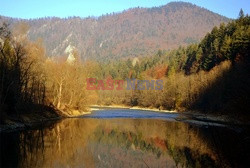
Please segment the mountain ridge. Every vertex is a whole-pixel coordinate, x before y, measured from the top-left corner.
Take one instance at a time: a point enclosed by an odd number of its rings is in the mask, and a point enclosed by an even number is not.
[[[12,22],[17,22],[24,21],[29,24],[30,28],[28,35],[31,40],[35,40],[38,38],[42,38],[44,42],[48,55],[53,56],[65,55],[64,50],[70,45],[75,47],[78,51],[82,59],[102,59],[100,60],[123,58],[150,55],[160,49],[165,50],[178,48],[180,45],[185,46],[191,43],[199,42],[200,39],[215,26],[217,26],[223,22],[229,22],[230,19],[210,11],[204,8],[199,7],[190,3],[182,2],[171,2],[160,7],[146,8],[132,8],[119,13],[109,14],[97,17],[89,17],[85,18],[77,17],[71,17],[62,19],[55,17],[26,20],[20,19],[15,20]]]

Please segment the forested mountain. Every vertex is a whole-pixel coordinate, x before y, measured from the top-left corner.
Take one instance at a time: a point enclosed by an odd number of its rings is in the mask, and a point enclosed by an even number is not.
[[[214,27],[211,32],[206,35],[199,43],[190,45],[166,52],[159,51],[153,56],[149,57],[129,59],[125,61],[120,60],[104,64],[100,62],[99,66],[92,63],[95,68],[87,68],[94,70],[97,78],[106,80],[109,76],[113,79],[128,79],[126,78],[145,80],[158,79],[162,79],[164,83],[164,88],[162,91],[152,90],[144,91],[138,90],[131,94],[131,91],[117,91],[111,92],[99,91],[99,102],[109,104],[126,104],[130,106],[136,105],[146,107],[156,107],[162,109],[195,110],[210,113],[219,113],[236,117],[249,118],[249,110],[250,80],[249,76],[250,72],[250,17],[241,11],[238,19],[230,22],[226,25],[222,24],[218,27]]]
[[[94,17],[83,18],[77,17],[71,17],[63,19],[54,17],[25,20],[2,17],[2,20],[8,20],[11,24],[20,21],[25,21],[30,25],[30,29],[28,35],[31,40],[37,40],[38,38],[42,38],[48,55],[53,56],[59,56],[64,55],[67,48],[70,49],[76,48],[81,56],[84,60],[90,58],[106,60],[111,58],[120,58],[150,55],[160,49],[165,50],[177,48],[180,44],[184,46],[192,43],[197,42],[209,32],[213,27],[218,25],[223,22],[227,22],[231,19],[227,18],[200,7],[188,3],[180,2],[171,2],[164,6],[151,8],[135,8],[124,11],[120,13],[107,14],[96,18]]]

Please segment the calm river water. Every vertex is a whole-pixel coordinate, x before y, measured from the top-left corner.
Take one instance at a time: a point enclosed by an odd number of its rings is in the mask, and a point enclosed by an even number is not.
[[[139,110],[117,109],[104,109],[83,117],[71,118],[47,124],[41,128],[30,130],[1,133],[1,162],[0,167],[43,167],[47,168],[54,167],[58,168],[65,167],[84,167],[88,168],[95,167],[112,167],[116,168],[123,167],[135,168],[142,167],[148,168],[159,167],[250,167],[249,161],[250,157],[249,153],[250,149],[250,132],[248,127],[244,126],[232,126],[207,124],[194,122],[184,122],[176,120],[181,115],[170,113],[161,113]]]

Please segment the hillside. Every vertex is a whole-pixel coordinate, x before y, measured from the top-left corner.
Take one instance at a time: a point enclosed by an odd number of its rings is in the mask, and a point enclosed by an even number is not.
[[[228,22],[229,19],[200,7],[188,3],[180,2],[171,2],[164,6],[151,8],[135,8],[124,11],[120,13],[116,13],[104,15],[97,18],[92,17],[86,18],[72,17],[63,19],[54,17],[50,18],[42,18],[30,20],[20,20],[4,17],[8,20],[11,20],[11,22],[24,21],[30,25],[29,38],[34,41],[38,38],[43,38],[48,55],[58,56],[64,55],[66,48],[76,48],[83,59],[91,58],[104,60],[108,59],[150,55],[160,49],[166,50],[171,49],[178,48],[179,45],[187,45],[191,43],[197,42],[209,32],[215,26],[223,22]]]

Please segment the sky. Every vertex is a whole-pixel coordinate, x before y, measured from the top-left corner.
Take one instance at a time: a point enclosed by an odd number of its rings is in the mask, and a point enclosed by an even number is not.
[[[45,17],[48,16],[54,16],[63,18],[71,16],[78,16],[82,17],[95,16],[100,16],[104,14],[115,12],[120,12],[127,9],[135,7],[152,7],[164,5],[174,0],[0,0],[0,15],[18,18],[28,19]],[[198,6],[200,6],[227,17],[232,18],[237,18],[240,10],[242,8],[245,14],[250,13],[250,0],[181,0],[186,2],[190,2]]]

